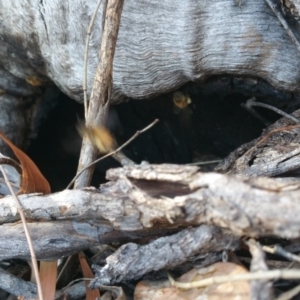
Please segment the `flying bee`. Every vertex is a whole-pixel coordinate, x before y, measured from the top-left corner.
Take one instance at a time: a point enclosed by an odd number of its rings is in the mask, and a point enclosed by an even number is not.
[[[79,132],[82,137],[87,137],[93,145],[97,147],[100,153],[102,153],[102,154],[111,152],[115,150],[117,146],[117,144],[114,138],[107,128],[103,126],[86,126],[83,124],[78,124],[77,128]]]
[[[187,92],[177,91],[175,92],[173,92],[172,98],[174,103],[173,112],[176,114],[182,113],[183,112],[187,114],[192,114],[192,110],[190,109],[189,105],[192,102],[188,93]]]

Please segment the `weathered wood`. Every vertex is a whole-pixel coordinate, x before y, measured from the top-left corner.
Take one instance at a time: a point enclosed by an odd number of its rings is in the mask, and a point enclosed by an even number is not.
[[[96,279],[90,283],[93,288],[98,287],[103,284],[111,284],[128,280],[140,278],[145,274],[155,270],[166,269],[174,267],[187,261],[190,256],[197,255],[202,255],[214,252],[226,250],[235,250],[239,245],[239,238],[229,235],[224,234],[221,230],[211,226],[203,225],[197,228],[189,228],[171,236],[163,237],[151,242],[146,245],[140,246],[132,243],[128,243],[119,248],[116,252],[107,259],[107,264],[102,269],[98,266],[94,266]]]
[[[115,180],[101,186],[99,191],[95,189],[79,190],[67,190],[54,194],[42,196],[24,195],[19,197],[28,219],[37,253],[38,258],[52,258],[83,249],[98,243],[106,243],[139,238],[147,236],[161,236],[176,231],[188,226],[196,226],[202,224],[213,225],[229,229],[234,235],[255,237],[272,236],[291,239],[300,237],[300,225],[299,221],[300,205],[299,180],[289,181],[264,178],[244,178],[214,173],[197,173],[195,167],[174,165],[143,165],[134,167],[127,167],[111,170],[108,174]],[[0,244],[0,258],[27,257],[27,247],[21,224],[6,224],[20,220],[14,203],[10,197],[4,197],[0,203]]]
[[[112,85],[113,59],[114,57],[122,10],[123,6],[123,0],[108,0],[106,10],[104,26],[100,50],[100,60],[96,72],[88,108],[86,124],[88,126],[104,126],[106,123],[110,102]],[[96,159],[99,150],[93,145],[91,143],[88,136],[84,136],[80,155],[77,174],[86,166]],[[90,185],[94,169],[94,166],[92,166],[84,171],[77,179],[74,184],[75,188],[83,188]]]
[[[37,293],[37,289],[35,284],[21,279],[21,278],[15,276],[0,268],[0,288],[15,296],[20,297],[25,297],[25,299],[36,299]],[[80,299],[86,295],[86,288],[84,282],[80,282],[70,286],[68,286],[59,291],[57,291],[55,295],[55,299],[60,299],[65,293],[72,299]]]
[[[200,81],[212,75],[223,74],[241,75],[261,78],[279,88],[296,92],[300,90],[299,72],[300,68],[300,54],[283,27],[265,1],[247,0],[239,7],[234,0],[198,1],[191,0],[139,1],[128,0],[124,4],[114,64],[114,72],[113,103],[124,97],[137,98],[145,98],[175,89],[189,81]],[[2,46],[0,65],[5,65],[5,70],[19,78],[30,78],[36,76],[41,79],[49,78],[72,98],[82,102],[82,84],[85,38],[88,24],[95,7],[95,0],[83,1],[36,0],[16,2],[0,0],[0,33]],[[88,67],[88,90],[90,95],[94,76],[99,60],[98,56],[100,43],[103,6],[101,4],[91,37]],[[295,25],[291,30],[297,30]]]
[[[107,221],[93,219],[92,221],[68,221],[30,222],[28,226],[34,246],[37,259],[44,260],[60,258],[77,253],[82,250],[84,250],[96,245],[117,242],[127,242],[137,240],[146,237],[155,237],[167,235],[178,231],[175,226],[170,226],[167,229],[154,227],[154,228],[139,230],[126,230],[123,226],[116,231]],[[28,260],[31,259],[22,224],[17,224],[8,224],[0,226],[3,232],[0,236],[0,259],[21,258]]]
[[[216,171],[241,174],[248,176],[276,176],[288,174],[290,176],[297,175],[300,168],[300,150],[299,146],[300,140],[300,125],[295,124],[290,120],[286,118],[282,118],[272,125],[268,127],[260,137],[250,143],[243,145],[233,152],[218,165],[215,169]],[[300,117],[300,110],[293,112],[293,116],[299,119]]]

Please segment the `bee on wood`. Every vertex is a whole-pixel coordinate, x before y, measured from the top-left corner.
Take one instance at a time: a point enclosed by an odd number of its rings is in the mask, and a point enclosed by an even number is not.
[[[108,153],[113,151],[117,148],[117,144],[114,138],[107,128],[103,126],[86,126],[83,124],[79,124],[77,127],[78,131],[82,137],[87,137],[94,146],[96,146],[101,154]]]
[[[174,113],[177,114],[184,113],[188,114],[192,114],[192,110],[190,109],[189,105],[192,102],[188,93],[186,92],[181,91],[177,91],[173,93],[172,97],[174,105],[173,110]]]

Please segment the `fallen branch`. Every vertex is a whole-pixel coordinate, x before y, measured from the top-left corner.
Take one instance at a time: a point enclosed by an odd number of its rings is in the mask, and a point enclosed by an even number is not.
[[[190,228],[173,235],[160,238],[145,245],[140,246],[133,243],[129,243],[121,247],[107,259],[105,267],[93,266],[96,277],[91,283],[92,288],[100,287],[102,285],[111,284],[141,277],[145,274],[154,270],[172,268],[185,262],[194,255],[201,255],[226,250],[234,250],[238,248],[239,244],[239,238],[223,232],[215,227],[203,225],[197,228]]]
[[[135,239],[147,236],[162,236],[189,226],[196,226],[202,224],[213,225],[229,229],[234,235],[255,237],[272,236],[287,238],[300,238],[300,204],[298,200],[300,198],[299,181],[284,181],[265,178],[243,178],[213,173],[199,173],[196,166],[167,165],[142,165],[109,170],[107,176],[111,181],[97,189],[79,190],[69,190],[45,196],[25,195],[19,197],[27,218],[31,220],[29,224],[38,257],[51,258],[58,257],[84,249],[98,243],[108,243]],[[0,229],[0,258],[29,256],[21,224],[10,224],[19,220],[16,206],[10,197],[4,197],[0,204],[0,223],[4,225]]]
[[[97,68],[94,80],[88,111],[86,123],[87,126],[93,126],[105,125],[108,113],[112,82],[113,59],[115,52],[115,48],[123,4],[123,0],[109,0],[107,4],[105,20],[100,50],[100,61]],[[87,165],[91,163],[97,157],[97,149],[92,145],[87,137],[84,137],[83,140],[77,172],[78,173]],[[90,184],[93,172],[93,168],[89,168],[76,179],[75,188],[82,188],[87,186]]]

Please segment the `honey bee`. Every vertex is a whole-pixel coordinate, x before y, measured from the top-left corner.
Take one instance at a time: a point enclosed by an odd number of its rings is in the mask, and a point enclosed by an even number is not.
[[[25,78],[26,82],[35,87],[41,86],[45,84],[46,82],[46,80],[41,78],[36,75],[30,75],[32,76],[28,76]]]
[[[173,93],[172,97],[174,105],[173,109],[173,113],[178,114],[182,112],[189,114],[192,114],[192,110],[189,108],[189,104],[192,102],[188,93],[186,91],[185,93],[181,91],[177,91]]]
[[[117,144],[114,138],[107,128],[103,126],[88,126],[88,127],[83,124],[78,124],[77,128],[79,132],[82,137],[87,137],[94,146],[96,146],[101,154],[107,153],[111,152],[115,150],[117,146]]]

